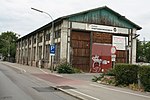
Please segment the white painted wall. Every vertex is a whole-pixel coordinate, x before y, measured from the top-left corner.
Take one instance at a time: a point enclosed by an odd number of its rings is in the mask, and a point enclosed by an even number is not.
[[[68,46],[67,50],[68,48],[67,55],[67,62],[71,63],[70,62],[70,58],[71,52],[70,54],[71,50],[70,43],[70,39],[71,29],[70,31],[71,26],[71,22],[68,23],[68,29],[69,27],[68,32]]]
[[[68,36],[68,25],[69,27],[68,22],[69,21],[63,20],[61,27],[61,37],[60,42],[61,40],[60,45],[60,59],[66,59],[67,61],[67,51],[68,51],[67,47],[67,43],[68,39],[67,40]]]
[[[132,40],[133,44],[132,42],[132,64],[135,64],[136,62],[136,43],[137,39],[136,38]],[[133,32],[132,30],[133,34],[132,38],[134,38],[137,30],[135,29],[133,29]]]

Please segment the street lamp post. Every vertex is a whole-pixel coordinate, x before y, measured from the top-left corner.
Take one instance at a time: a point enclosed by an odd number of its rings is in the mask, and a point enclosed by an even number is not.
[[[31,9],[41,13],[45,13],[46,14],[51,18],[52,22],[52,34],[51,45],[55,44],[54,43],[53,36],[54,38],[54,22],[53,18],[50,14],[46,12],[35,8],[31,8]],[[51,55],[50,54],[51,58],[51,70],[53,73],[54,68],[53,70],[53,56]]]
[[[41,13],[45,13],[46,14],[51,18],[52,22],[52,37],[53,39],[54,29],[54,22],[53,18],[50,14],[46,12],[35,8],[31,8],[31,9]],[[53,40],[52,38],[51,44],[53,44]]]
[[[51,18],[52,22],[52,37],[53,39],[54,29],[54,22],[53,18],[50,14],[46,12],[35,8],[31,8],[31,9],[41,13],[45,13],[46,14]],[[53,40],[52,38],[51,44],[53,44]]]

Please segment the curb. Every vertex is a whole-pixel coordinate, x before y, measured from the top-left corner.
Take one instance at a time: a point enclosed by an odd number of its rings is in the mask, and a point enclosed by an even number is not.
[[[76,98],[80,100],[86,100],[86,99],[80,96],[78,96],[63,89],[55,87],[56,86],[52,86],[53,88],[62,92]]]

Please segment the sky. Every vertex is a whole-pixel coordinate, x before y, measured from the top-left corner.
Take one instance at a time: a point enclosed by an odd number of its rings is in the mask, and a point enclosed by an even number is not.
[[[0,33],[8,31],[12,31],[23,36],[30,33],[31,32],[52,21],[49,17],[49,16],[43,14],[35,11],[31,9],[31,7],[39,9],[44,11],[50,14],[53,18],[54,19],[56,19],[63,16],[72,14],[92,9],[99,7],[106,6],[117,12],[133,22],[138,25],[142,27],[143,28],[136,33],[141,35],[138,37],[142,42],[145,38],[146,41],[150,41],[150,7],[149,9],[150,4],[150,0],[0,0]]]

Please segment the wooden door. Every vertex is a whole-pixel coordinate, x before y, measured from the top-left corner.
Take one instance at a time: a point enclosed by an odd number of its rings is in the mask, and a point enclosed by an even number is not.
[[[71,59],[73,67],[75,67],[79,69],[80,69],[85,72],[89,72],[90,68],[90,33],[88,32],[82,32],[72,31],[71,34],[71,46],[72,50]]]

